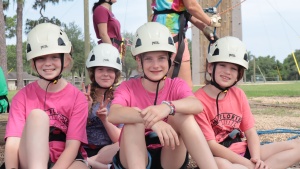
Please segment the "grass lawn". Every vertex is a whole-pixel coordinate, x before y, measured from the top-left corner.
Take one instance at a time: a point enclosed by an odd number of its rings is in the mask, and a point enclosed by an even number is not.
[[[300,82],[298,81],[299,82],[280,83],[255,83],[243,84],[237,86],[243,89],[246,94],[248,98],[253,97],[265,97],[282,96],[286,96],[291,97],[300,96]],[[193,91],[195,91],[201,87],[202,86],[194,86]]]
[[[8,91],[8,96],[7,96],[10,103],[12,98],[18,91],[19,90],[10,90],[12,91]]]
[[[287,96],[289,97],[300,96],[300,81],[295,81],[297,82],[277,83],[252,83],[242,84],[237,87],[239,87],[244,90],[245,94],[246,92],[247,97],[263,97],[282,96]],[[14,91],[9,91],[8,96],[9,101],[11,102],[12,97],[17,93],[17,90],[12,90]],[[203,86],[195,86],[193,87],[193,91],[199,90],[198,89]]]

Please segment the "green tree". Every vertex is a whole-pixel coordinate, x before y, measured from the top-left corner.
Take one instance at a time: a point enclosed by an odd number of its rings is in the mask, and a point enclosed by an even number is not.
[[[84,45],[84,38],[81,30],[80,27],[73,22],[71,23],[70,23],[68,27],[66,25],[64,30],[68,36],[68,37],[72,44],[72,48],[73,50],[72,57],[74,62],[73,64],[73,68],[71,69],[72,77],[73,81],[74,79],[75,74],[80,75],[84,74],[85,66]],[[74,85],[74,80],[73,83]]]
[[[132,55],[130,48],[130,46],[132,44],[128,44],[133,42],[130,40],[132,40],[134,35],[131,33],[126,32],[122,34],[124,35],[123,36],[126,42],[125,41],[126,45],[126,54],[125,58],[122,58],[123,61],[122,70],[124,73],[126,79],[130,79],[129,78],[133,70],[137,70],[137,65],[135,60]]]
[[[16,45],[7,45],[7,53],[8,67],[7,65],[8,70],[15,71],[16,71],[17,66],[16,59]],[[28,72],[30,74],[34,74],[36,75],[34,71],[33,73],[31,66],[30,67],[30,62],[27,61],[26,56],[25,50],[26,42],[23,42],[22,46],[22,57],[23,67],[24,71]]]
[[[290,54],[290,56],[289,54],[285,60],[284,58],[283,65],[282,78],[285,80],[299,80],[299,75],[298,71],[294,58],[292,54]],[[294,53],[298,64],[299,67],[300,65],[300,50],[296,50]]]
[[[17,15],[12,16],[14,17],[10,17],[6,16],[5,19],[5,30],[6,36],[7,38],[11,38],[15,36],[16,34],[16,29],[15,29],[16,27]]]
[[[256,59],[256,63],[258,70],[260,69],[263,75],[266,79],[268,81],[270,81],[275,80],[278,75],[277,70],[277,62],[275,58],[275,56],[266,56],[264,57],[260,56]]]
[[[47,3],[48,4],[56,5],[60,3],[58,2],[67,1],[74,1],[72,0],[35,0],[34,4],[33,4],[32,8],[36,10],[39,10],[40,14],[40,18],[38,20],[34,20],[28,19],[26,21],[25,32],[26,34],[29,33],[30,30],[38,24],[41,23],[49,22],[60,26],[66,26],[65,24],[61,22],[58,18],[54,17],[50,18],[48,16],[44,16],[44,14],[42,12],[46,10]]]
[[[279,61],[275,59],[275,56],[262,56],[256,57],[249,52],[248,51],[248,55],[249,63],[248,70],[245,71],[246,75],[246,79],[253,81],[254,71],[254,62],[255,64],[255,76],[261,75],[265,77],[266,79],[266,81],[271,81],[278,80],[276,79],[280,76],[278,72],[281,72],[282,66],[282,65]],[[255,58],[255,63],[254,61]]]

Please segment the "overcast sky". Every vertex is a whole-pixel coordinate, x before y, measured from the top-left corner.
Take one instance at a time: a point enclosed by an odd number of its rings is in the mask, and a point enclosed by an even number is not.
[[[247,0],[241,4],[242,8],[242,24],[243,40],[247,46],[247,50],[256,56],[275,56],[280,62],[295,50],[300,48],[300,0]],[[121,24],[121,32],[125,31],[134,33],[137,28],[144,23],[147,22],[147,15],[146,0],[118,0],[118,2],[113,5],[113,12]],[[83,0],[74,0],[69,2],[62,2],[58,5],[52,6],[48,6],[43,14],[49,17],[55,16],[65,23],[74,22],[82,28],[82,33],[84,24],[83,15]],[[39,18],[39,13],[31,8],[34,0],[26,0],[26,3],[24,7],[24,15],[23,19],[25,24],[26,18],[35,19]],[[94,41],[97,41],[93,28],[91,8],[96,0],[89,0],[90,26],[90,30],[91,36]],[[17,4],[12,4],[9,10],[4,12],[6,14],[10,16],[15,14]],[[7,43],[10,44],[15,43],[15,39],[7,39]],[[188,37],[191,37],[191,31],[188,31]],[[26,40],[25,34],[22,40]]]

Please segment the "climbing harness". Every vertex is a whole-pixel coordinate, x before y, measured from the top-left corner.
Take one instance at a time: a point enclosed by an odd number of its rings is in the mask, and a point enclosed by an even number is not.
[[[173,37],[174,43],[178,42],[178,46],[177,51],[175,58],[173,62],[174,63],[174,67],[173,71],[172,78],[178,77],[179,72],[181,64],[182,58],[185,48],[184,42],[185,36],[185,27],[187,26],[187,22],[190,20],[191,16],[187,11],[183,11],[179,12],[171,9],[167,9],[167,10],[160,11],[154,10],[154,15],[153,13],[152,21],[153,21],[156,15],[163,14],[169,14],[174,13],[178,15],[179,15],[179,31],[177,35]]]

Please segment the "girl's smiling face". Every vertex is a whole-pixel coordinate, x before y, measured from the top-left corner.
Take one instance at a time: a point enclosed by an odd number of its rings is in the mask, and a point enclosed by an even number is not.
[[[101,87],[106,88],[111,87],[113,84],[115,80],[116,76],[116,70],[113,68],[101,66],[95,68],[95,80]]]
[[[169,57],[168,52],[162,51],[157,51],[153,52],[148,52],[141,55],[142,59],[142,63],[139,61],[138,63],[144,65],[142,65],[144,73],[148,78],[154,81],[159,80],[164,77],[167,73],[169,69],[168,61]]]
[[[219,63],[209,64],[208,68],[208,72],[213,76],[212,71],[213,73],[213,67],[216,66],[215,71],[214,77],[216,82],[217,83],[223,88],[229,87],[235,83],[238,80],[239,66],[235,64],[224,62],[217,62]]]
[[[52,79],[59,75],[61,71],[62,67],[61,63],[61,54],[55,53],[57,54],[51,54],[42,56],[35,58],[34,59],[35,64],[36,68],[36,70],[40,76],[44,77],[46,79]]]

